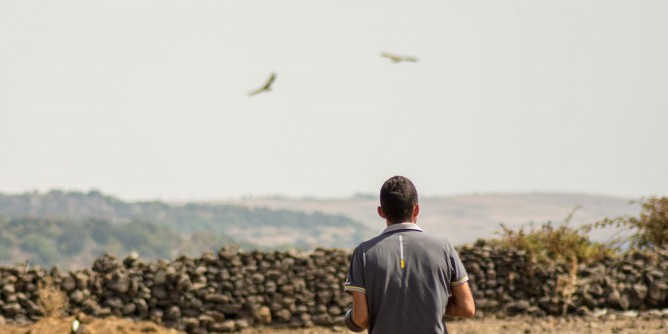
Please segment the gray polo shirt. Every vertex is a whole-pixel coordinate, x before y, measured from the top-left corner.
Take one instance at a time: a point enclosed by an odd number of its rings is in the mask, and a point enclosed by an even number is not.
[[[348,292],[357,291],[366,293],[369,312],[369,333],[392,334],[409,334],[447,333],[444,316],[448,299],[451,295],[451,287],[466,282],[468,278],[466,271],[455,249],[447,240],[430,236],[415,224],[409,223],[392,224],[378,236],[360,244],[353,252],[348,277],[343,288]]]

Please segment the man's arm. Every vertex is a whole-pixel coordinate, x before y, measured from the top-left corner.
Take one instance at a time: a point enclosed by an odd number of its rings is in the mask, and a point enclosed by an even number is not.
[[[464,283],[452,286],[451,285],[452,295],[448,301],[446,308],[446,315],[452,317],[459,317],[470,318],[474,316],[475,312],[475,306],[472,294],[469,287],[468,282],[464,282]]]
[[[368,312],[367,297],[365,293],[356,291],[352,291],[353,300],[352,319],[356,325],[365,329],[368,329],[369,316]]]

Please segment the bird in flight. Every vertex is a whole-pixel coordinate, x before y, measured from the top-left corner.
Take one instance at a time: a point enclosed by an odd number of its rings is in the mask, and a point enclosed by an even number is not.
[[[276,74],[272,73],[268,80],[266,82],[263,86],[253,91],[248,93],[249,96],[253,96],[259,94],[263,92],[267,92],[271,91],[271,87],[276,78]]]
[[[390,59],[393,63],[408,62],[415,62],[415,63],[419,60],[415,57],[409,56],[401,56],[385,52],[381,52],[382,57]]]

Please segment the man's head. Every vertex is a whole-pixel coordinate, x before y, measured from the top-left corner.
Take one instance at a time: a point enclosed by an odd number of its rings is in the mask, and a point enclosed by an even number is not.
[[[409,179],[402,176],[394,176],[386,181],[381,188],[380,195],[380,206],[377,212],[391,224],[407,222],[414,222],[419,211],[417,190],[414,185]]]

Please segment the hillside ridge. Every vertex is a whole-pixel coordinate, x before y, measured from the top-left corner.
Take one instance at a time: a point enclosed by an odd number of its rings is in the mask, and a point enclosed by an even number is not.
[[[569,213],[575,211],[571,223],[575,226],[595,222],[604,218],[629,215],[637,215],[640,211],[639,199],[624,198],[612,196],[580,193],[549,192],[529,192],[525,193],[498,193],[440,196],[420,196],[421,211],[417,223],[426,230],[450,239],[456,244],[472,242],[480,238],[492,237],[502,223],[511,228],[518,228],[522,226],[529,228],[531,223],[540,224],[547,222],[562,223]],[[377,197],[369,194],[357,194],[347,198],[308,198],[270,197],[247,197],[239,199],[209,202],[220,204],[231,204],[252,207],[262,207],[274,209],[286,209],[307,212],[319,212],[344,215],[364,224],[376,233],[380,232],[386,225],[376,212],[379,201]],[[606,231],[596,231],[592,238],[602,240],[607,237]]]

